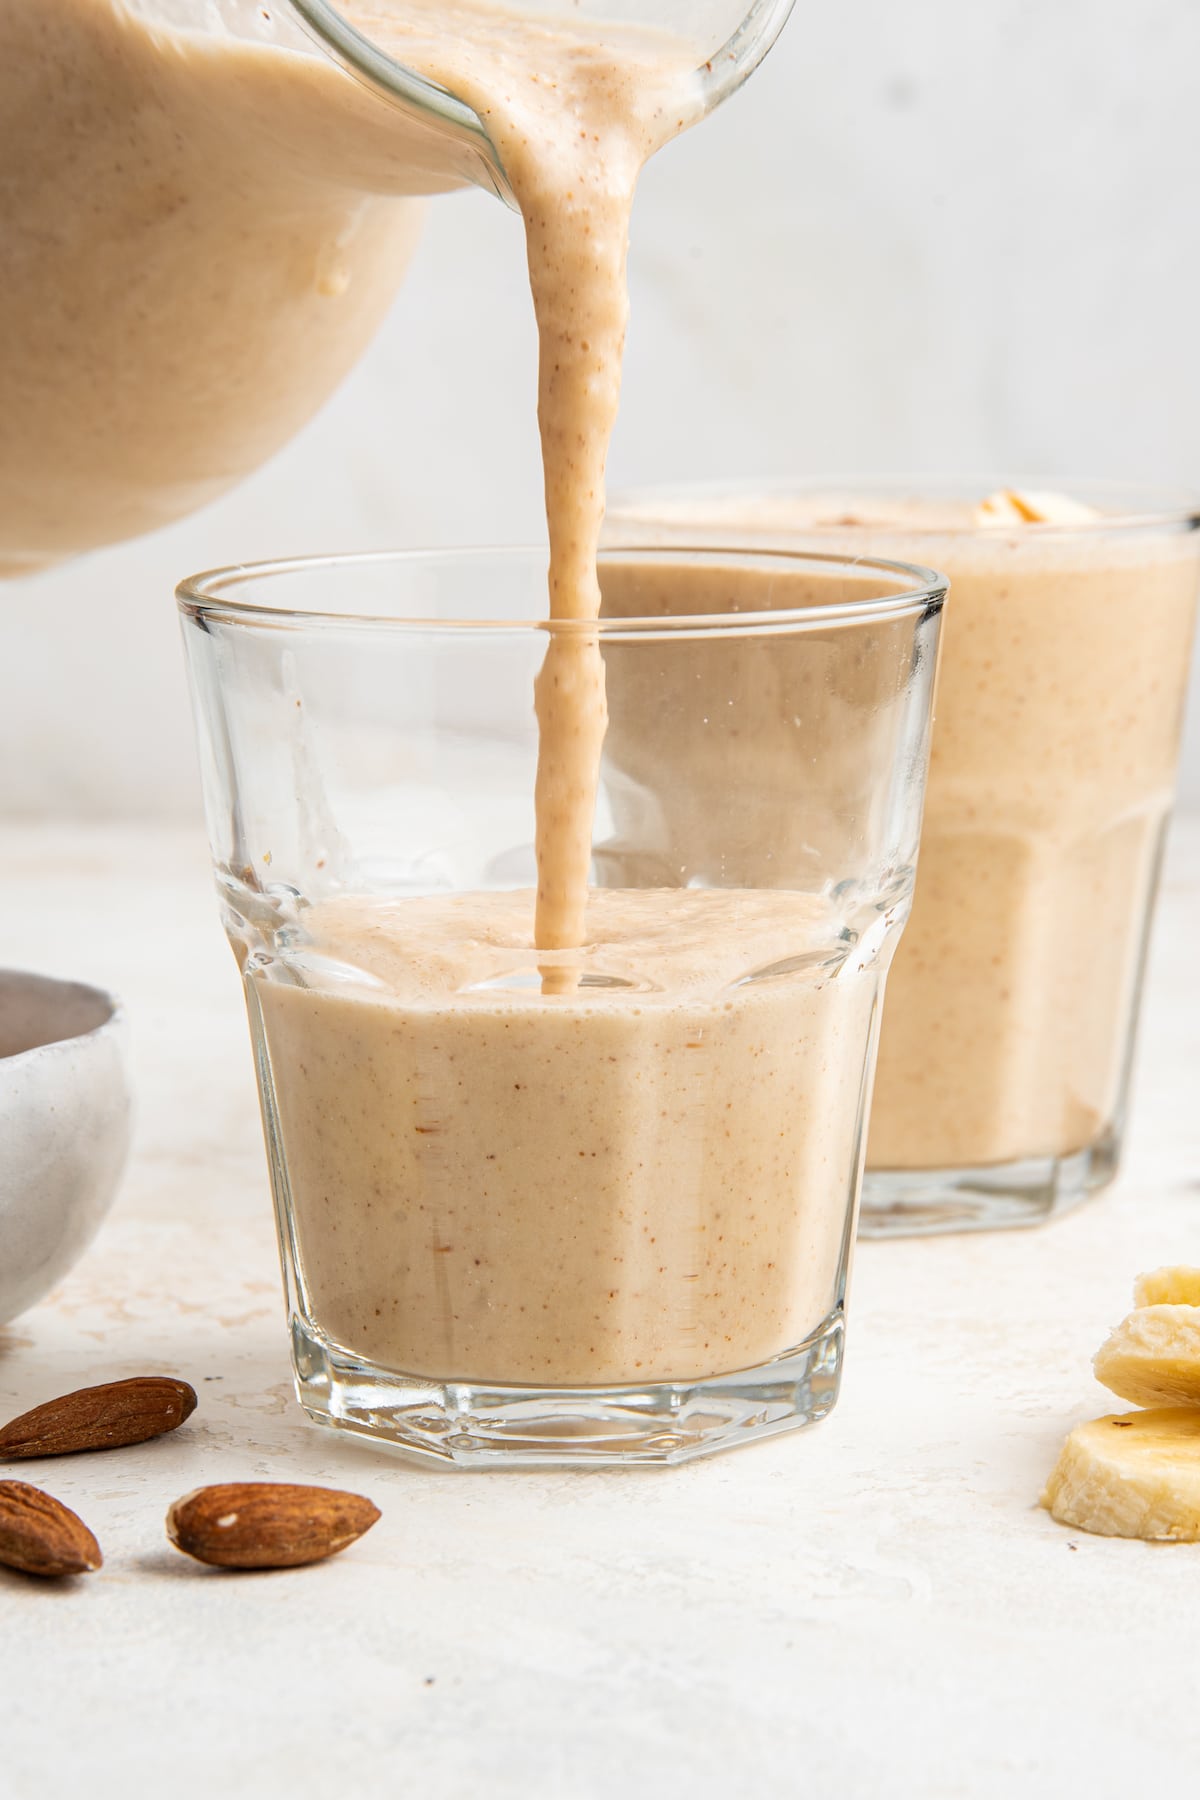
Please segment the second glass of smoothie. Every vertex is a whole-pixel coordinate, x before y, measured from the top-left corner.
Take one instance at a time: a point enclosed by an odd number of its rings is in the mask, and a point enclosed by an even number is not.
[[[280,1231],[298,1392],[315,1419],[455,1463],[679,1461],[824,1416],[840,1382],[844,1305],[883,979],[911,900],[943,584],[927,572],[861,560],[723,551],[692,556],[641,549],[602,557],[600,623],[540,621],[546,555],[513,551],[336,559],[226,571],[180,588],[216,872],[226,925],[244,977]],[[598,681],[608,701],[582,943],[565,949],[534,948],[536,679]],[[710,804],[681,816],[661,806],[653,771],[679,747],[725,782]],[[794,823],[764,856],[759,824],[784,804]]]
[[[1068,1207],[1113,1177],[1122,1147],[1144,960],[1175,776],[1200,567],[1200,516],[1182,499],[1115,488],[1035,490],[1002,482],[868,480],[678,490],[627,497],[611,509],[616,533],[715,542],[726,536],[917,560],[943,569],[950,584],[918,883],[911,920],[889,982],[869,1140],[862,1229],[874,1235],[1033,1223]]]

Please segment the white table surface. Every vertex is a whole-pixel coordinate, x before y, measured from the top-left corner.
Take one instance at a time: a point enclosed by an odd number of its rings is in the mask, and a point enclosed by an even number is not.
[[[1117,1186],[1071,1217],[1037,1232],[862,1245],[857,1256],[843,1399],[825,1425],[677,1471],[465,1474],[419,1468],[311,1426],[292,1399],[270,1207],[238,981],[218,926],[203,847],[193,833],[8,828],[0,832],[0,962],[100,981],[126,997],[135,1033],[140,1115],[134,1159],[116,1209],[91,1252],[52,1298],[0,1333],[0,1417],[80,1384],[144,1372],[178,1372],[196,1385],[200,1408],[179,1434],[134,1450],[14,1467],[80,1509],[104,1545],[103,1573],[56,1589],[0,1571],[0,1795],[5,1800],[82,1796],[418,1796],[421,1800],[774,1795],[873,1800],[1154,1794],[1158,1782],[1194,1794],[1200,1777],[1200,1549],[1097,1539],[1058,1526],[1034,1504],[1066,1430],[1109,1408],[1088,1363],[1142,1268],[1200,1258],[1200,959],[1194,927],[1200,890],[1200,822],[1176,828],[1156,942],[1128,1166]],[[190,1564],[165,1543],[162,1518],[171,1499],[202,1482],[246,1478],[310,1480],[367,1492],[384,1512],[373,1532],[340,1559],[308,1570],[236,1577]]]

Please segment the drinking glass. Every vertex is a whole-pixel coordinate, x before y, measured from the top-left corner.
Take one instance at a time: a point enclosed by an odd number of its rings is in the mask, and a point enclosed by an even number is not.
[[[1114,1178],[1124,1141],[1144,966],[1173,794],[1200,570],[1200,512],[1189,497],[1114,485],[990,480],[866,478],[665,490],[615,500],[612,530],[656,542],[712,537],[932,561],[951,578],[918,884],[911,921],[889,983],[868,1149],[861,1229],[872,1236],[1035,1224],[1069,1209]]]
[[[604,552],[600,622],[546,622],[544,551],[492,551],[329,558],[231,569],[186,580],[179,591],[220,906],[245,986],[277,1216],[298,1396],[313,1419],[457,1464],[675,1462],[821,1418],[835,1404],[880,994],[913,889],[943,582],[927,570],[843,557],[644,547]],[[548,654],[597,659],[608,696],[584,945],[559,951],[534,947],[535,678]],[[687,796],[701,771],[703,804],[662,805],[663,785]]]

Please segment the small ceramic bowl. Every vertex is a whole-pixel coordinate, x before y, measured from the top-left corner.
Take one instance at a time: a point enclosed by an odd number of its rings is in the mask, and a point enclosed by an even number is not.
[[[132,1112],[124,1014],[113,996],[89,986],[16,971],[0,970],[0,1326],[41,1299],[87,1248],[113,1200],[127,1156]]]

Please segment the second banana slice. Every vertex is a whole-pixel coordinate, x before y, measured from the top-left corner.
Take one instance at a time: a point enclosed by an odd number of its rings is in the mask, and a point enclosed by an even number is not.
[[[1095,1356],[1093,1366],[1097,1379],[1119,1397],[1145,1407],[1200,1406],[1200,1306],[1185,1304],[1156,1304],[1140,1306],[1115,1329]]]

